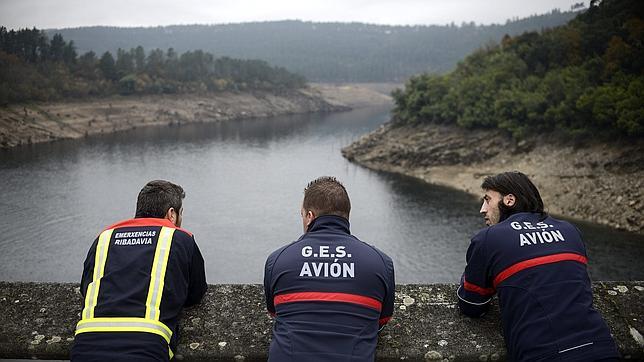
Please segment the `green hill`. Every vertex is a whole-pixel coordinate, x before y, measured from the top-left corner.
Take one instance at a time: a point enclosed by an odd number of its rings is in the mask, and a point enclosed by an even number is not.
[[[569,135],[609,137],[622,135],[636,137],[644,135],[644,28],[643,13],[644,3],[638,0],[593,0],[589,9],[579,15],[564,26],[539,32],[531,32],[513,37],[505,36],[499,45],[491,45],[476,51],[459,63],[455,70],[445,75],[420,74],[410,79],[403,90],[398,90],[393,93],[396,103],[393,122],[398,124],[429,123],[456,124],[463,127],[482,127],[506,129],[518,138],[541,132],[560,131]]]
[[[0,105],[19,102],[56,100],[64,98],[81,98],[92,96],[175,93],[198,93],[229,90],[265,90],[276,91],[303,87],[306,83],[305,78],[279,67],[274,67],[262,60],[248,60],[225,57],[215,58],[212,54],[199,50],[189,51],[179,54],[171,48],[166,51],[156,49],[146,52],[140,45],[129,50],[118,49],[115,55],[108,51],[99,56],[90,50],[79,57],[73,40],[68,42],[59,34],[55,34],[50,40],[43,31],[36,29],[9,30],[0,26]]]
[[[526,31],[536,31],[564,24],[575,16],[576,12],[555,10],[550,13],[509,21],[504,24],[486,25],[477,25],[473,23],[425,26],[390,26],[359,23],[325,23],[294,21],[281,21],[212,25],[184,25],[143,28],[91,27],[46,30],[49,35],[60,33],[66,39],[73,40],[80,52],[93,51],[100,54],[106,51],[116,53],[118,48],[129,49],[140,45],[147,49],[165,49],[172,48],[179,52],[201,49],[218,56],[248,59],[260,59],[302,75],[313,81],[362,82],[403,82],[412,75],[422,72],[432,72],[439,73],[451,70],[459,60],[475,49],[490,41],[497,41],[507,34],[520,34]]]

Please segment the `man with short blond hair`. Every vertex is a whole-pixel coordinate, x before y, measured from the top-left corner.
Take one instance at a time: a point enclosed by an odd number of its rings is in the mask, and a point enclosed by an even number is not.
[[[265,263],[264,286],[268,311],[275,316],[272,340],[269,353],[269,361],[374,361],[379,328],[388,322],[393,312],[395,282],[393,262],[386,254],[351,235],[349,228],[349,216],[351,204],[345,188],[335,177],[321,177],[310,182],[305,189],[301,212],[304,234],[296,241],[273,252]]]

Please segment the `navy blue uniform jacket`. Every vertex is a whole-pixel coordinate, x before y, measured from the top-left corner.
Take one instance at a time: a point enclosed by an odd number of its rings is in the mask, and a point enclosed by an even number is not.
[[[107,228],[94,242],[85,260],[80,290],[84,300],[84,308],[77,328],[74,345],[71,352],[71,361],[167,361],[174,351],[178,339],[177,325],[181,309],[199,302],[207,289],[203,258],[191,233],[176,227],[169,220],[156,218],[136,218],[117,223]]]
[[[619,357],[608,327],[592,305],[591,283],[586,269],[587,257],[579,231],[569,223],[536,213],[518,213],[497,224],[484,229],[474,236],[467,252],[467,265],[458,291],[459,305],[462,312],[475,318],[486,313],[492,295],[497,293],[501,312],[504,336],[510,359],[518,361],[560,360],[565,361],[587,361],[597,359]]]
[[[379,327],[389,321],[393,312],[395,287],[393,262],[386,254],[350,235],[348,219],[329,215],[316,218],[309,226],[308,231],[298,240],[275,251],[268,257],[265,267],[264,286],[268,311],[275,316],[273,335],[269,353],[269,361],[374,361]]]

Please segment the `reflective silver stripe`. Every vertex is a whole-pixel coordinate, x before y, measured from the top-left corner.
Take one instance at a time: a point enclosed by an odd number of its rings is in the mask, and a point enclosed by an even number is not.
[[[166,267],[172,239],[175,229],[166,227],[162,227],[155,252],[155,256],[151,273],[151,277],[146,306],[146,318],[154,320],[159,320],[159,309],[163,290]]]
[[[136,321],[120,321],[116,320],[112,321],[106,320],[101,320],[97,321],[91,320],[83,321],[77,324],[76,333],[104,331],[113,332],[120,332],[137,331],[146,332],[145,329],[150,329],[159,332],[166,340],[169,344],[172,334],[167,328],[154,322],[148,322],[143,319]]]
[[[457,290],[457,294],[456,292],[458,299],[459,299],[464,302],[473,305],[477,305],[479,306],[484,305],[488,303],[492,300],[491,296],[487,301],[479,303],[471,302],[465,299],[460,296],[459,291],[461,290],[461,286],[460,285],[458,289]]]
[[[591,345],[595,344],[593,343],[595,342],[591,342],[583,344],[577,346],[562,350],[557,353],[562,353],[579,348]]]
[[[89,286],[86,294],[85,307],[83,313],[83,318],[85,319],[92,318],[94,314],[94,309],[97,304],[98,294],[100,286],[100,280],[104,274],[104,270],[107,257],[107,252],[109,249],[109,243],[114,229],[109,229],[101,233],[97,243],[94,261],[94,268],[93,279]]]

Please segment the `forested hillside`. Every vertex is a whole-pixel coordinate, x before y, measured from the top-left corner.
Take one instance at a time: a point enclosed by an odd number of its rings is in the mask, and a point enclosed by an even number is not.
[[[513,37],[504,37],[500,43],[475,52],[459,63],[455,70],[445,75],[424,74],[413,77],[403,90],[394,92],[395,103],[394,122],[398,124],[429,123],[454,124],[465,127],[481,127],[506,129],[519,138],[542,132],[559,131],[566,135],[613,137],[622,135],[641,138],[644,134],[644,20],[644,2],[637,0],[593,0],[589,9],[564,26],[537,33],[532,32]]]
[[[141,45],[147,49],[164,49],[173,48],[179,52],[202,49],[218,56],[252,59],[262,59],[302,75],[314,81],[404,82],[409,76],[422,72],[444,72],[450,70],[468,53],[490,41],[497,41],[507,34],[520,34],[526,31],[535,31],[560,25],[574,17],[575,12],[554,10],[550,13],[509,21],[501,25],[477,25],[473,23],[425,26],[388,26],[357,23],[319,23],[296,21],[287,21],[213,25],[185,25],[143,28],[90,27],[48,30],[48,34],[60,33],[67,39],[73,40],[80,51],[93,51],[100,54],[106,51],[116,52],[118,48],[128,49]]]
[[[50,40],[44,32],[35,28],[16,31],[0,27],[0,105],[28,101],[47,101],[72,97],[76,99],[91,96],[173,93],[201,93],[209,91],[261,89],[270,90],[304,87],[305,77],[288,72],[283,68],[273,67],[263,60],[243,60],[226,57],[216,58],[211,54],[200,50],[188,51],[179,55],[172,47],[166,50],[154,49],[148,52],[140,45],[127,50],[118,49],[115,55],[107,51],[98,56],[93,50],[78,56],[74,41],[67,42],[61,34],[55,34]]]

